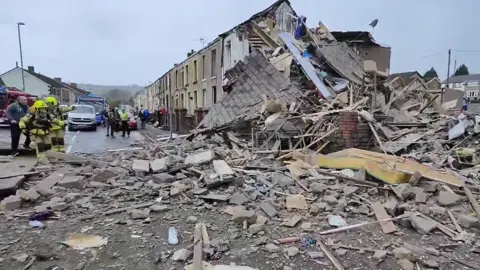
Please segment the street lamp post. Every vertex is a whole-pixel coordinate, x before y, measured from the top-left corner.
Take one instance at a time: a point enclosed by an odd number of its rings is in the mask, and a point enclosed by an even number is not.
[[[19,41],[20,59],[21,63],[22,75],[23,91],[25,91],[25,85],[24,70],[23,61],[22,44],[21,39],[20,26],[25,26],[25,23],[21,22],[19,22],[17,23],[18,37]]]

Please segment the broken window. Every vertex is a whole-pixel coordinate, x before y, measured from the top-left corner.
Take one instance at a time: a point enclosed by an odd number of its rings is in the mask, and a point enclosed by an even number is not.
[[[186,65],[185,72],[185,85],[188,85],[189,83],[189,67],[190,66]]]
[[[194,64],[194,75],[193,73],[194,77],[194,83],[196,83],[198,79],[198,73],[197,66],[197,62],[195,59]]]
[[[205,89],[203,89],[202,98],[202,103],[203,101],[202,105],[203,103],[203,108],[207,108],[207,90]]]
[[[230,40],[226,42],[225,51],[225,58],[224,62],[225,70],[229,69],[231,66],[231,42]]]
[[[213,105],[216,104],[217,100],[217,95],[216,86],[213,86],[212,89]]]
[[[191,102],[192,98],[191,97],[191,93],[189,93],[191,92],[187,93],[187,99],[188,97],[187,104],[187,108],[190,113],[191,109]]]
[[[206,57],[204,54],[202,57],[202,79],[205,79],[206,77]]]
[[[216,75],[216,50],[212,50],[211,61],[211,77],[217,76]]]

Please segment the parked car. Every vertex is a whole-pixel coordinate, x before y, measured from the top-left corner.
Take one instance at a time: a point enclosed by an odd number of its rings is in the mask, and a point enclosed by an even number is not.
[[[133,114],[129,113],[129,120],[128,125],[130,130],[137,130],[137,121],[136,117],[133,116]]]
[[[97,127],[97,123],[96,118],[95,109],[92,105],[76,104],[74,110],[68,113],[67,122],[69,131],[84,129],[96,131]]]

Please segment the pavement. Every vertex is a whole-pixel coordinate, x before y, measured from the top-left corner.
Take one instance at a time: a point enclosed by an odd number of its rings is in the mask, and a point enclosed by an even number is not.
[[[67,153],[92,153],[127,148],[139,141],[143,140],[143,135],[137,131],[131,131],[130,138],[124,137],[126,138],[120,137],[121,133],[117,133],[115,138],[106,137],[106,128],[100,127],[95,131],[74,131],[72,132],[66,131],[65,141]],[[6,152],[10,150],[10,130],[7,128],[0,128],[0,148],[1,152]],[[23,144],[25,138],[22,135],[20,145]]]

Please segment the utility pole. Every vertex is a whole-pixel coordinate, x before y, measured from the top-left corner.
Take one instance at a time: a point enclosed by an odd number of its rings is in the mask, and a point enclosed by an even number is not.
[[[456,72],[457,68],[457,60],[455,60],[454,63],[454,70],[453,68],[454,74]]]
[[[22,73],[21,71],[22,77],[23,91],[25,91],[25,83],[24,70],[23,61],[22,44],[21,39],[20,26],[25,26],[25,23],[21,22],[18,22],[17,25],[18,37],[19,43],[20,57],[21,65]]]
[[[441,104],[442,104],[444,100],[444,96],[445,88],[449,87],[450,70],[451,54],[451,49],[449,49],[448,52],[448,59],[447,74],[446,87],[444,88],[442,88],[441,97]]]

